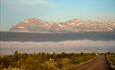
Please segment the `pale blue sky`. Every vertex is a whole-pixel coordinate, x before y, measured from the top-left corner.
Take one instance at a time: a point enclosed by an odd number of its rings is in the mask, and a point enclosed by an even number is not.
[[[29,18],[38,18],[49,21],[63,22],[68,20],[75,19],[86,20],[103,21],[114,21],[115,19],[115,0],[0,0],[0,30],[4,30],[6,31],[13,26],[22,21]]]

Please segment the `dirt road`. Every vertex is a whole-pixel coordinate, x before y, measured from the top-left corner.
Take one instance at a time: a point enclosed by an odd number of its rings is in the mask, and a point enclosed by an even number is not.
[[[93,60],[79,66],[78,66],[76,70],[111,70],[109,67],[109,65],[106,60],[106,57],[104,55],[100,55],[98,56],[94,59]]]

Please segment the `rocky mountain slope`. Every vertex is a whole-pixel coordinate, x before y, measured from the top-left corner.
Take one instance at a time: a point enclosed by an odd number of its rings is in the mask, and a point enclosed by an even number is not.
[[[38,32],[42,33],[46,32],[44,33],[49,32],[102,32],[100,31],[105,32],[110,32],[115,31],[115,22],[103,23],[91,21],[81,21],[77,19],[74,19],[63,23],[49,22],[38,19],[28,19],[24,21],[23,21],[20,23],[19,23],[11,28],[10,31],[17,32]]]

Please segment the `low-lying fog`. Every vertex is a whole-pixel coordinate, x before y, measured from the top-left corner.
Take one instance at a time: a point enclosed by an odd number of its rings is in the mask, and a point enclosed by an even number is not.
[[[7,54],[13,54],[16,50],[20,52],[21,53],[30,53],[45,52],[50,52],[48,53],[57,52],[57,53],[64,52],[69,52],[67,53],[72,52],[115,52],[115,41],[100,41],[84,40],[77,40],[71,41],[67,40],[69,41],[52,42],[26,42],[10,41],[0,41],[0,52],[2,55]]]

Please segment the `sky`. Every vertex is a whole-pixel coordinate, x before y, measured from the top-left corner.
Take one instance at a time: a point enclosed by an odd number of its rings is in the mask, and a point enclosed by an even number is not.
[[[24,20],[31,18],[36,18],[48,21],[63,22],[73,19],[87,20],[100,21],[115,21],[115,0],[0,0],[0,31],[8,31],[11,27],[16,25],[18,23]]]

